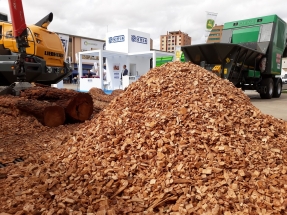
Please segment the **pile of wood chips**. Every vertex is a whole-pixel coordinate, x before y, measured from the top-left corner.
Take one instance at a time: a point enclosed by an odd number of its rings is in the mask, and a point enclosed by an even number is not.
[[[103,110],[114,98],[120,95],[124,91],[120,89],[114,90],[110,95],[105,93],[102,89],[96,88],[92,88],[89,90],[89,94],[92,96],[94,109],[94,113],[96,114]]]
[[[126,214],[274,214],[284,214],[287,209],[287,164],[287,139],[285,122],[264,114],[251,104],[250,100],[241,90],[234,87],[232,83],[190,63],[173,62],[151,70],[131,85],[92,120],[81,125],[80,129],[58,145],[56,150],[51,150],[36,157],[5,169],[8,178],[0,179],[0,212],[11,214],[95,214],[99,215]]]

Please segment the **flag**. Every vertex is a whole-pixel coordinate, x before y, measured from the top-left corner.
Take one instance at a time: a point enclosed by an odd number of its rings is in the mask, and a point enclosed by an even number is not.
[[[217,13],[209,12],[205,12],[207,13],[207,17],[205,29],[205,42],[206,42],[211,31],[215,24],[215,20],[217,16]]]

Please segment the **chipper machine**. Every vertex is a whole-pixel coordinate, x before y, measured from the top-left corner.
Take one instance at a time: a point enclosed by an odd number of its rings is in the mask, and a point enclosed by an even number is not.
[[[222,78],[227,79],[237,87],[246,90],[256,90],[263,99],[279,98],[282,91],[282,80],[280,77],[283,57],[287,57],[286,40],[287,36],[286,23],[276,15],[270,15],[261,17],[225,23],[223,27],[222,35],[220,43],[211,43],[183,46],[182,50],[185,56],[185,60],[201,66],[210,71],[215,73]]]

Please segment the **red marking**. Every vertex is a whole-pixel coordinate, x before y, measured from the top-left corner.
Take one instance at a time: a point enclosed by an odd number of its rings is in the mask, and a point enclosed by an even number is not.
[[[9,4],[11,18],[13,29],[13,36],[16,37],[20,36],[27,27],[26,25],[24,13],[22,4],[22,0],[8,0]]]

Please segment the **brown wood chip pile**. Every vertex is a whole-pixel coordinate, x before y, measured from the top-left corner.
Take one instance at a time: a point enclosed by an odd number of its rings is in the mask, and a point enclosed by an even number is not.
[[[90,94],[93,95],[106,95],[106,93],[101,89],[97,88],[93,87],[95,88],[91,88],[89,91]]]
[[[0,211],[12,214],[144,214],[239,214],[284,214],[287,209],[287,173],[287,145],[286,126],[282,120],[263,114],[251,104],[249,99],[241,90],[236,88],[230,83],[195,65],[188,63],[172,62],[152,70],[128,87],[126,91],[113,100],[97,117],[86,123],[70,138],[56,149],[36,158],[31,162],[26,161],[10,168],[6,179],[0,180]]]
[[[110,95],[105,93],[102,89],[96,88],[92,88],[89,90],[89,94],[92,96],[93,100],[94,109],[95,113],[99,113],[102,110],[116,97],[120,95],[120,94],[125,91],[118,89],[113,91]]]
[[[111,94],[111,95],[116,96],[117,96],[124,92],[124,90],[120,89],[115,89],[117,90],[113,90]]]
[[[11,114],[4,113],[0,111],[0,163],[6,165],[13,165],[13,161],[18,158],[26,160],[32,157],[37,157],[40,153],[45,153],[50,150],[57,148],[56,145],[61,145],[63,141],[71,135],[79,126],[79,124],[73,124],[64,126],[60,126],[55,128],[51,128],[44,126],[34,117],[30,115],[23,113],[19,114],[19,110],[12,111],[7,108]],[[6,172],[7,168],[0,169],[0,173],[2,171]],[[0,100],[2,103],[3,99]]]
[[[13,116],[17,116],[19,115],[19,111],[16,107],[17,102],[23,99],[23,98],[13,96],[9,95],[5,96],[0,96],[0,114],[5,114]]]

